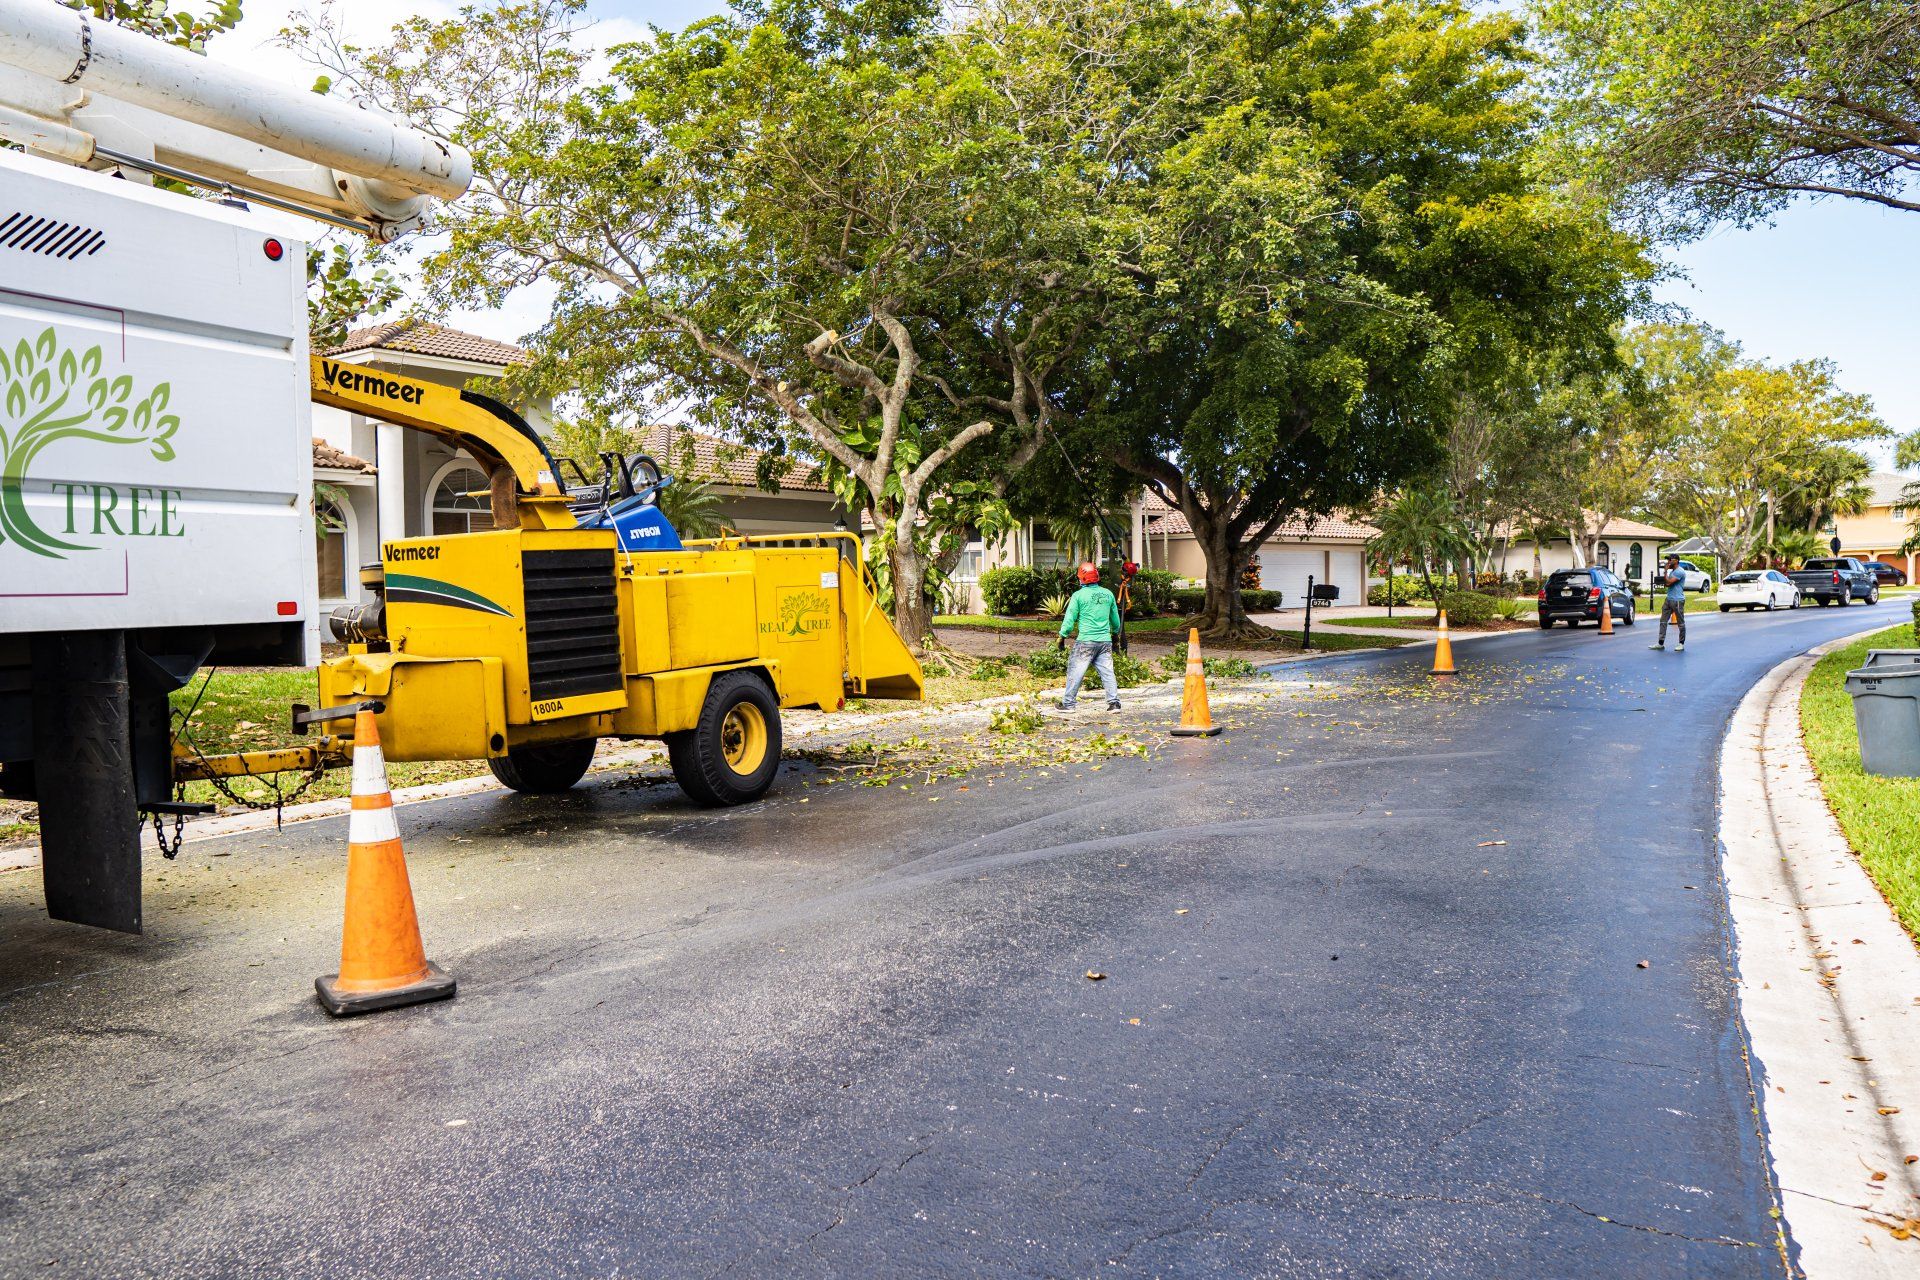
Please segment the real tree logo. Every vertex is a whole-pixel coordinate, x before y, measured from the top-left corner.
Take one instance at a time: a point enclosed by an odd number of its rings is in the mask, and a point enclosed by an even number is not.
[[[103,376],[101,348],[96,345],[79,355],[61,347],[51,326],[30,342],[23,337],[10,353],[0,343],[0,544],[9,541],[41,557],[64,558],[66,552],[96,549],[46,532],[35,523],[26,506],[24,488],[30,468],[45,449],[59,441],[81,439],[109,445],[141,445],[164,463],[176,457],[170,441],[179,426],[179,418],[166,412],[170,397],[170,384],[161,381],[130,407],[134,385],[130,375]],[[64,533],[73,535],[91,513],[92,534],[107,532],[123,536],[181,536],[178,490],[67,482],[50,486],[66,495]]]
[[[815,638],[831,629],[830,600],[825,593],[809,589],[782,589],[778,594],[779,617],[777,621],[761,622],[760,629],[763,634],[778,634],[789,638],[804,639]]]

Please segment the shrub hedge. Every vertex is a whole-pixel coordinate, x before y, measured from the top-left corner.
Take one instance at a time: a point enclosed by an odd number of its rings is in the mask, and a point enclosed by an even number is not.
[[[978,584],[987,613],[1006,617],[1039,612],[1045,598],[1056,593],[1069,596],[1079,587],[1076,567],[1039,568],[1013,566],[990,569],[981,574]],[[1176,575],[1166,570],[1140,570],[1133,579],[1131,616],[1140,617],[1165,612],[1174,607]],[[1101,584],[1116,592],[1121,578],[1117,567],[1110,565],[1102,568]]]
[[[1493,620],[1496,614],[1494,598],[1476,591],[1453,591],[1441,593],[1440,606],[1446,613],[1450,623],[1465,625],[1483,624]]]
[[[1064,678],[1068,663],[1068,651],[1049,646],[1027,654],[1023,662],[1029,674],[1037,678]],[[1129,688],[1161,679],[1146,663],[1127,654],[1116,651],[1112,654],[1118,687]],[[1085,680],[1098,689],[1098,674],[1090,669]]]
[[[1391,580],[1391,603],[1396,606],[1409,604],[1416,600],[1426,599],[1426,583],[1416,574],[1397,573]],[[1387,582],[1371,585],[1367,594],[1367,605],[1379,607],[1389,604]],[[1444,593],[1454,587],[1453,575],[1436,575],[1433,580],[1436,590]]]
[[[1240,592],[1243,608],[1251,612],[1276,610],[1281,607],[1283,594],[1280,590],[1263,589],[1255,590],[1247,589]],[[1205,607],[1205,588],[1180,588],[1172,591],[1172,603],[1174,611],[1188,615],[1197,614]]]

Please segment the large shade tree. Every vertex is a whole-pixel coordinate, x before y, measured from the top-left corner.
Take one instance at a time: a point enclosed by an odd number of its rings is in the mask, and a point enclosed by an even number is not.
[[[1534,397],[1519,433],[1526,454],[1519,506],[1530,522],[1565,533],[1576,564],[1593,564],[1603,532],[1615,519],[1648,508],[1662,461],[1684,436],[1688,417],[1718,374],[1737,359],[1738,349],[1709,327],[1687,323],[1652,323],[1627,327],[1618,336],[1610,357],[1599,361],[1557,350],[1541,353],[1531,364]]]
[[[1074,445],[1151,488],[1186,517],[1206,558],[1207,595],[1200,625],[1216,637],[1250,632],[1236,584],[1260,545],[1282,522],[1359,506],[1438,461],[1448,412],[1459,393],[1492,378],[1518,348],[1547,343],[1598,353],[1633,299],[1640,250],[1591,212],[1533,184],[1527,162],[1538,115],[1525,90],[1528,60],[1517,22],[1501,14],[1478,16],[1462,5],[1394,0],[1348,6],[1302,0],[1180,5],[1173,34],[1195,88],[1171,97],[1166,143],[1141,157],[1146,192],[1130,210],[1137,294],[1080,382]]]
[[[1709,540],[1723,567],[1743,565],[1765,537],[1768,505],[1789,503],[1823,480],[1828,449],[1884,437],[1888,433],[1866,397],[1841,389],[1830,361],[1802,361],[1783,365],[1741,359],[1730,363],[1682,404],[1681,432],[1662,458],[1656,477],[1659,512]]]
[[[952,540],[940,526],[973,514],[956,494],[993,495],[969,470],[1003,478],[1031,454],[1050,409],[1046,377],[1089,327],[1056,229],[1090,188],[1063,171],[1054,135],[1026,125],[999,72],[993,41],[957,38],[937,4],[903,0],[771,0],[615,51],[605,74],[591,74],[576,0],[530,0],[402,23],[381,50],[350,48],[322,18],[290,33],[344,87],[374,98],[473,151],[476,189],[447,213],[448,246],[429,261],[425,278],[435,301],[496,303],[513,287],[544,280],[558,289],[551,322],[532,339],[540,359],[519,377],[630,414],[674,403],[728,432],[817,459],[873,524],[897,626],[916,642],[930,632],[929,567]]]

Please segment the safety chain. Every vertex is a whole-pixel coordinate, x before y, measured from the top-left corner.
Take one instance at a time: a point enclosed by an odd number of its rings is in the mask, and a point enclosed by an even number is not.
[[[151,816],[156,841],[160,854],[167,860],[171,861],[177,858],[183,843],[184,814],[174,813],[173,835],[170,843],[163,829],[163,815],[155,811]]]
[[[277,831],[282,827],[284,806],[300,799],[328,770],[317,752],[314,767],[292,791],[283,791],[278,772],[271,775],[242,775],[260,780],[273,791],[272,800],[258,800],[239,794],[230,787],[224,778],[209,771],[206,779],[222,797],[243,808],[256,811],[274,810]],[[177,712],[178,720],[173,736],[187,745],[196,761],[206,765],[207,759],[187,730],[187,725],[211,681],[214,671],[210,669],[191,705],[183,713]],[[173,838],[170,845],[164,830],[161,813],[153,813],[153,825],[157,843],[162,856],[170,861],[177,858],[183,839],[184,815],[175,813]],[[186,783],[182,782],[175,785],[175,800],[185,802]]]
[[[81,50],[75,65],[71,72],[61,81],[65,84],[73,84],[84,76],[90,65],[93,51],[92,46],[93,35],[88,15],[82,13],[77,15],[80,22]]]
[[[273,791],[272,800],[257,800],[236,793],[221,776],[209,773],[206,779],[223,797],[235,804],[254,811],[274,810],[276,815],[276,829],[282,822],[281,811],[285,806],[298,800],[327,773],[327,766],[317,757],[313,768],[292,791],[283,792],[278,773],[267,775],[244,774],[240,775],[261,781]],[[207,760],[194,741],[183,732],[181,736],[192,751],[196,759],[203,763]]]

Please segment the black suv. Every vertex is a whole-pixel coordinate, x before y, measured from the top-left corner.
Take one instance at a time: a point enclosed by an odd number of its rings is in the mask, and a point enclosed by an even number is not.
[[[1563,621],[1570,627],[1578,626],[1583,620],[1598,623],[1603,600],[1616,620],[1630,627],[1635,621],[1635,598],[1631,589],[1611,570],[1598,566],[1589,568],[1557,570],[1547,579],[1538,593],[1538,620],[1542,629],[1550,628],[1555,621]]]

